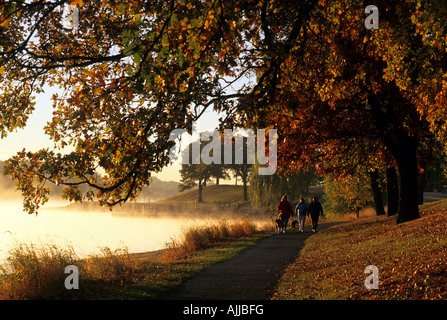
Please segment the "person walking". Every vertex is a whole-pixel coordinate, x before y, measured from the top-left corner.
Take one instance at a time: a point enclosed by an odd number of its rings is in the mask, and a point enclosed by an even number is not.
[[[314,196],[311,203],[309,204],[307,212],[309,216],[309,213],[312,220],[312,231],[315,232],[317,231],[318,222],[320,214],[322,217],[323,215],[323,209],[321,204],[318,200],[316,196]]]
[[[284,234],[286,231],[287,224],[289,219],[293,214],[293,210],[291,205],[288,201],[286,195],[284,195],[281,200],[277,207],[282,224],[282,230]]]
[[[300,198],[300,200],[297,205],[295,209],[295,214],[298,215],[299,225],[299,230],[300,232],[304,232],[304,226],[306,217],[307,209],[308,211],[308,206],[305,202],[304,198]]]

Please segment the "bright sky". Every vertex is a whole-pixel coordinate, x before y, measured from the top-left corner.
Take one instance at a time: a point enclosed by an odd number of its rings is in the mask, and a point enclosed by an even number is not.
[[[52,91],[48,90],[45,94],[41,94],[36,101],[37,101],[33,115],[29,119],[27,125],[24,129],[20,129],[8,134],[7,138],[0,139],[0,160],[5,160],[24,148],[28,150],[35,151],[42,148],[49,147],[53,147],[53,143],[51,141],[44,133],[43,128],[47,121],[51,120],[52,115],[51,100]]]
[[[26,127],[9,134],[6,138],[0,140],[0,160],[6,160],[24,148],[30,151],[36,151],[43,148],[53,148],[54,144],[44,132],[43,128],[47,122],[51,120],[53,111],[51,98],[52,94],[56,92],[55,89],[50,88],[45,90],[45,93],[37,96],[35,110],[29,119]],[[162,172],[153,175],[161,180],[170,181],[180,181],[179,169],[181,164],[175,163],[167,167]],[[218,116],[215,112],[207,111],[201,118],[199,123],[201,130],[207,130],[212,131],[218,126]]]

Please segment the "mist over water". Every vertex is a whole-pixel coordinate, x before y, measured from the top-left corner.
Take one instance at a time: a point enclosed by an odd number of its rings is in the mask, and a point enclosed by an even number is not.
[[[40,210],[38,215],[29,215],[22,211],[22,202],[2,202],[0,204],[0,262],[8,256],[8,252],[18,243],[41,245],[49,243],[62,247],[69,245],[73,247],[77,255],[81,258],[98,252],[99,248],[108,247],[113,250],[126,246],[130,252],[141,252],[158,250],[165,248],[165,244],[182,233],[182,229],[192,224],[201,225],[211,221],[212,219],[178,217],[154,217],[114,215],[110,212],[87,212],[58,209]]]

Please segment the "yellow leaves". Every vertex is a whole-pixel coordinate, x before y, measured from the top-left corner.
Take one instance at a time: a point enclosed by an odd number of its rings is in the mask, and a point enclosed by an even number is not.
[[[438,94],[442,95],[447,93],[447,80],[441,80],[441,92]]]
[[[70,0],[70,5],[75,5],[79,7],[82,7],[84,5],[84,1],[82,0],[72,0],[71,2]]]
[[[0,25],[1,27],[6,28],[8,27],[11,20],[11,18],[10,18],[3,20],[3,21]]]
[[[141,22],[141,18],[142,14],[140,12],[139,14],[135,14],[132,19],[132,20],[138,24]]]
[[[236,28],[236,23],[233,21],[231,21],[227,24],[229,24],[230,30],[235,30]]]

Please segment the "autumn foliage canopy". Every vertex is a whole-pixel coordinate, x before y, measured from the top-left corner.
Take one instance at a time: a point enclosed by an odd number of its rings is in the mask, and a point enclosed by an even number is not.
[[[159,171],[169,163],[169,133],[176,128],[191,129],[191,123],[210,108],[223,113],[222,125],[278,129],[278,168],[284,175],[312,165],[322,174],[332,172],[340,176],[347,175],[360,165],[369,168],[396,167],[399,173],[400,196],[398,222],[409,221],[419,216],[416,198],[418,176],[430,161],[434,142],[446,151],[447,115],[446,103],[447,77],[446,25],[447,9],[441,0],[374,1],[380,13],[380,28],[371,30],[365,28],[364,1],[305,0],[163,1],[10,1],[0,5],[0,132],[2,137],[23,126],[35,107],[34,97],[48,86],[58,87],[60,93],[53,96],[54,117],[44,130],[54,141],[54,150],[20,151],[7,162],[6,172],[17,183],[23,194],[25,209],[32,214],[48,199],[48,183],[66,185],[64,195],[68,200],[97,199],[101,205],[114,205],[136,197],[143,186],[149,184],[151,173]],[[79,26],[75,28],[65,26],[69,4],[79,9]],[[91,189],[83,195],[79,185],[87,185]]]

